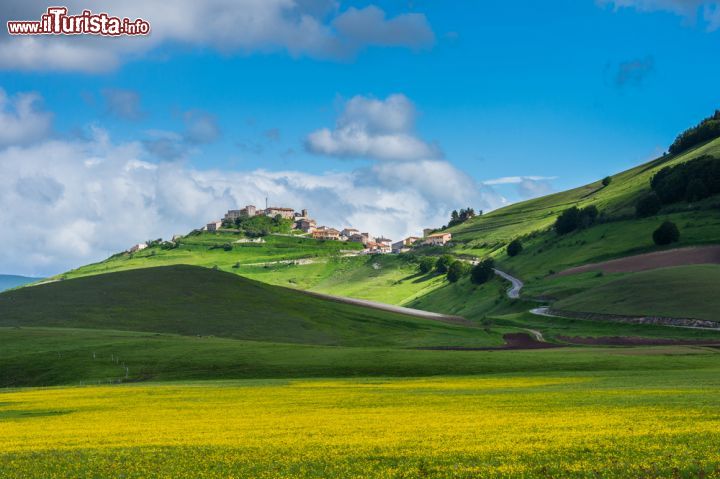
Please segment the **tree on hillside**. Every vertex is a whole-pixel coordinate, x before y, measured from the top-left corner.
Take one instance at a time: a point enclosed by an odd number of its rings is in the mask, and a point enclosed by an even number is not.
[[[472,268],[471,275],[471,279],[472,283],[480,285],[485,283],[493,277],[494,273],[494,261],[491,257],[480,262]]]
[[[518,239],[514,239],[507,247],[507,252],[508,256],[513,257],[517,256],[523,250],[523,246],[520,240]]]
[[[681,201],[698,201],[707,197],[720,193],[720,158],[706,155],[690,161],[666,167],[655,174],[651,180],[651,188],[658,196],[663,204],[669,204]]]
[[[427,274],[432,271],[434,267],[436,262],[434,258],[428,256],[422,258],[419,263],[418,269],[421,274]]]
[[[594,205],[590,205],[580,210],[578,229],[582,229],[587,228],[596,222],[599,212],[598,208]]]
[[[451,214],[451,218],[449,223],[448,223],[447,227],[455,226],[464,222],[476,216],[476,211],[471,207],[467,207],[469,208],[459,210],[459,213],[457,210],[453,210]],[[483,214],[481,210],[480,215]]]
[[[613,179],[609,176],[606,176],[602,181],[602,185],[605,187],[609,186],[611,184],[612,180]]]
[[[679,241],[680,236],[679,231],[677,227],[674,223],[669,221],[664,221],[653,233],[653,239],[656,245],[667,245]]]
[[[660,199],[656,193],[652,192],[639,199],[636,205],[636,216],[640,218],[648,217],[656,215],[660,210],[662,208],[662,204]]]
[[[436,271],[441,274],[447,273],[450,266],[454,260],[453,256],[449,255],[443,255],[436,259],[435,267]]]
[[[447,274],[447,278],[449,282],[454,283],[461,279],[461,278],[467,274],[468,270],[468,265],[462,261],[456,260],[449,266]]]
[[[580,210],[576,207],[572,207],[562,212],[556,220],[555,225],[555,230],[559,235],[563,235],[574,231],[577,227],[579,220]]]
[[[560,214],[555,222],[555,231],[560,235],[568,234],[578,229],[588,228],[594,224],[600,214],[600,213],[595,205],[591,205],[581,209],[576,206],[567,209]]]

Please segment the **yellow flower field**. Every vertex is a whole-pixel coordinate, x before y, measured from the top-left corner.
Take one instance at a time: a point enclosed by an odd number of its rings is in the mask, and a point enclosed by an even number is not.
[[[626,377],[596,375],[592,376],[403,379],[369,380],[244,381],[155,385],[132,385],[19,390],[0,393],[0,477],[133,477],[224,477],[352,477],[357,478],[474,477],[720,477],[720,399],[718,380],[708,372],[683,379],[682,371],[666,381],[647,373]]]

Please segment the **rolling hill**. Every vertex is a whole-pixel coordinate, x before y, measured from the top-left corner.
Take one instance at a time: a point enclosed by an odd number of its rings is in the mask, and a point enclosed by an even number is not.
[[[322,299],[300,292],[249,280],[235,275],[200,267],[178,265],[125,271],[57,282],[6,292],[0,296],[0,327],[45,327],[150,332],[202,337],[212,336],[255,341],[343,346],[397,346],[409,347],[443,345],[479,346],[501,342],[499,336],[494,337],[482,330]]]
[[[638,316],[665,316],[675,318],[695,319],[720,322],[720,309],[716,298],[720,297],[720,265],[695,265],[659,269],[629,274],[596,287],[571,296],[556,303],[552,306],[559,310],[582,313],[587,312],[603,314]],[[682,298],[682,302],[677,301],[677,297]]]
[[[720,157],[720,138],[671,154],[609,177],[609,182],[598,181],[578,188],[507,206],[448,229],[453,235],[452,247],[444,249],[421,249],[414,254],[377,257],[353,256],[358,244],[322,241],[288,235],[269,235],[260,243],[248,243],[238,232],[194,233],[179,239],[171,249],[156,245],[136,253],[119,253],[99,263],[85,266],[56,277],[62,280],[106,273],[170,265],[186,264],[216,269],[273,285],[410,306],[444,313],[461,314],[470,319],[479,320],[500,315],[517,308],[501,298],[501,283],[497,280],[483,288],[472,287],[466,279],[451,285],[440,275],[419,275],[418,257],[450,253],[463,259],[493,257],[499,268],[525,281],[523,297],[527,299],[560,300],[598,288],[633,272],[609,274],[593,271],[566,276],[556,274],[572,268],[611,259],[687,246],[720,244],[720,199],[717,195],[690,203],[681,201],[666,205],[655,214],[640,218],[635,216],[635,203],[650,191],[651,179],[664,168],[680,165],[708,156]],[[595,225],[559,236],[552,227],[562,211],[574,207],[596,207],[600,215]],[[680,229],[680,241],[670,246],[655,246],[651,233],[664,221],[673,221]],[[649,299],[640,297],[636,306],[629,306],[625,314],[650,314]],[[684,305],[685,296],[674,295],[676,304],[664,311],[652,310],[653,314],[671,316]],[[514,239],[522,241],[524,249],[518,256],[508,257],[505,248]],[[711,307],[720,308],[720,299],[706,299]],[[651,281],[651,275],[638,279]]]

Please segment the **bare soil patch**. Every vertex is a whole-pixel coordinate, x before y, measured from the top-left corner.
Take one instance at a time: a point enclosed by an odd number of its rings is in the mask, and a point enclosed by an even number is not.
[[[547,349],[563,347],[563,345],[538,341],[528,333],[508,333],[503,336],[506,345],[498,347],[489,347],[479,348],[465,347],[443,346],[418,348],[416,349],[428,350],[451,351],[487,351],[510,350],[520,350]]]
[[[636,272],[668,267],[701,264],[720,264],[720,245],[695,247],[667,250],[643,254],[570,268],[558,273],[559,277],[579,273],[594,271],[600,271],[607,273]]]

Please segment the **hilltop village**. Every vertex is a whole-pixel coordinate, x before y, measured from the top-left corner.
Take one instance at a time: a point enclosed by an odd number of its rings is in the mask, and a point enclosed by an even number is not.
[[[444,246],[450,242],[452,238],[451,233],[442,232],[434,233],[434,229],[425,229],[422,236],[411,236],[395,242],[383,236],[374,237],[369,233],[350,227],[339,229],[328,226],[318,225],[316,220],[311,218],[307,209],[296,211],[292,208],[284,207],[274,207],[258,208],[253,205],[248,205],[241,209],[229,210],[224,216],[222,220],[216,220],[208,223],[202,229],[209,232],[214,232],[232,229],[244,220],[262,216],[278,220],[285,220],[291,222],[293,233],[319,240],[334,241],[344,241],[363,244],[364,248],[361,253],[368,254],[400,253],[409,251],[414,247],[422,245]]]

